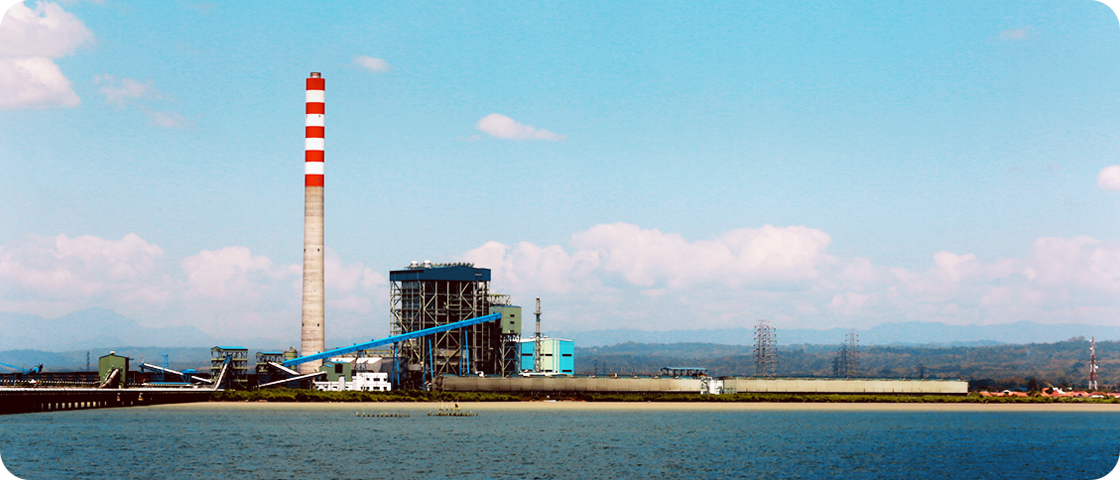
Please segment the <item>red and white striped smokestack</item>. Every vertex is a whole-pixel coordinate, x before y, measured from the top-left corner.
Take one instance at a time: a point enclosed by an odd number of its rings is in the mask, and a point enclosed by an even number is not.
[[[325,81],[318,72],[312,72],[306,82],[305,188],[305,224],[302,307],[301,355],[311,355],[324,351],[324,264],[323,260],[324,238],[324,157]],[[304,374],[317,372],[322,360],[301,364],[299,370]]]

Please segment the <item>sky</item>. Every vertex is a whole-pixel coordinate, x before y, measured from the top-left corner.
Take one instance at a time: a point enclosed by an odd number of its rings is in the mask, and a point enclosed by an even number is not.
[[[0,24],[0,311],[53,318],[89,308],[111,309],[150,326],[192,325],[210,334],[295,339],[299,336],[302,245],[304,78],[317,71],[326,79],[326,340],[389,333],[388,272],[414,261],[468,261],[493,270],[492,287],[525,307],[541,296],[545,330],[749,328],[764,318],[778,328],[860,328],[910,320],[987,325],[1020,321],[1115,325],[1120,312],[1120,23],[1110,7],[1093,0],[896,2],[518,2],[478,5],[455,2],[154,2],[106,0],[16,3]]]

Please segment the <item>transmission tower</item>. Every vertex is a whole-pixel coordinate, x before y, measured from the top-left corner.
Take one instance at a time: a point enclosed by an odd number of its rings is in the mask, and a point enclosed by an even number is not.
[[[846,336],[846,342],[841,345],[833,364],[833,373],[835,377],[853,378],[858,376],[859,366],[858,335],[852,328]]]
[[[1098,390],[1098,376],[1097,372],[1098,368],[1095,358],[1095,337],[1091,337],[1090,350],[1089,382],[1089,388],[1090,392]]]
[[[759,320],[754,332],[755,346],[754,352],[756,368],[756,376],[764,376],[771,377],[775,376],[776,368],[778,362],[776,346],[777,341],[775,332],[769,321]]]

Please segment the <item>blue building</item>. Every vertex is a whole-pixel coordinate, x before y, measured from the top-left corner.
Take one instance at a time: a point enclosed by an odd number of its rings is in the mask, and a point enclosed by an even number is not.
[[[521,344],[521,354],[520,371],[526,372],[570,375],[574,374],[574,341],[552,338],[541,338],[541,368],[540,372],[535,372],[534,352],[536,341],[532,339],[522,339]]]

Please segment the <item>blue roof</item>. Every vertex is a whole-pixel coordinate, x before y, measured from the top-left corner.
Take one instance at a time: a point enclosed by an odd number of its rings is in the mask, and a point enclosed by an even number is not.
[[[478,268],[462,265],[453,265],[451,266],[434,266],[430,268],[413,268],[390,271],[390,280],[395,282],[414,281],[491,281],[491,269]]]

